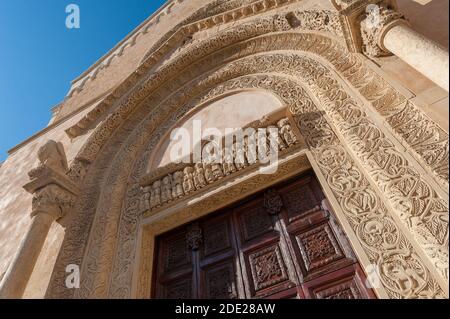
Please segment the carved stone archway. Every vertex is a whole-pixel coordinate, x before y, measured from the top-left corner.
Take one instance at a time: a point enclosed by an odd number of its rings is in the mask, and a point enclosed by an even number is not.
[[[185,112],[199,104],[232,91],[251,88],[266,90],[278,96],[288,108],[308,146],[311,163],[328,194],[333,207],[357,250],[364,265],[376,264],[382,279],[379,296],[395,298],[441,297],[447,295],[448,273],[448,205],[444,198],[448,187],[448,170],[443,169],[448,148],[442,141],[446,136],[398,92],[365,64],[359,56],[349,53],[340,40],[331,35],[295,29],[284,15],[276,15],[241,25],[224,31],[215,37],[187,47],[177,54],[166,64],[136,78],[108,118],[95,131],[72,165],[70,177],[83,186],[47,293],[48,297],[138,297],[132,290],[133,275],[136,276],[136,254],[139,250],[140,223],[139,204],[141,193],[139,182],[145,172],[148,159],[158,140]],[[433,130],[439,138],[433,145],[440,155],[429,157],[430,139],[426,136],[410,138],[412,128],[401,126],[402,118],[416,113],[419,125]],[[82,289],[74,293],[64,287],[66,264],[82,264]],[[405,141],[409,151],[401,154],[396,149],[400,141]],[[381,120],[391,124],[391,129],[377,125]],[[421,172],[430,172],[431,178],[421,178]],[[416,162],[427,164],[422,169]]]

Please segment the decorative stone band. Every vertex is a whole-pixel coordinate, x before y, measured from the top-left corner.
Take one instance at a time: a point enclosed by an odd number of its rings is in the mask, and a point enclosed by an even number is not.
[[[170,164],[155,171],[142,179],[142,193],[140,203],[140,210],[142,214],[150,211],[155,210],[206,187],[224,178],[249,167],[261,164],[261,155],[256,147],[251,150],[245,142],[243,146],[239,142],[235,142],[232,146],[230,151],[222,150],[223,157],[221,162],[186,164]],[[278,148],[277,152],[284,153],[295,149],[300,145],[299,141],[294,132],[288,119],[285,118],[278,121],[276,126],[268,126],[267,129],[274,128],[278,129],[277,142]],[[270,150],[269,145],[266,151]]]

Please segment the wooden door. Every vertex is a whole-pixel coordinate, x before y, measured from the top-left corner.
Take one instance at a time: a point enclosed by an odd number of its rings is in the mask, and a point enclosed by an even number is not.
[[[365,286],[365,276],[358,263],[345,235],[332,214],[323,207],[324,196],[312,172],[304,175],[260,193],[221,211],[157,238],[157,250],[154,286],[154,297],[173,299],[233,299],[266,298],[274,299],[289,298],[374,298],[374,293]]]

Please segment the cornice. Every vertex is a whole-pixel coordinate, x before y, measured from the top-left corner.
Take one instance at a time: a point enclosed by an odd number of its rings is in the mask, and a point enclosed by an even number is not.
[[[98,118],[116,102],[118,98],[122,97],[130,87],[132,83],[137,83],[144,74],[148,73],[150,69],[156,65],[170,52],[179,47],[182,42],[198,32],[231,22],[233,22],[273,10],[282,6],[286,6],[303,0],[260,0],[237,9],[232,10],[191,23],[181,27],[166,40],[153,50],[146,56],[140,66],[113,91],[104,101],[88,114],[79,122],[66,130],[67,135],[72,138],[82,135]],[[333,12],[324,10],[305,10],[304,12],[314,14],[322,12],[329,14],[334,14]],[[293,10],[292,13],[297,14],[302,12]],[[340,36],[341,31],[337,30]]]

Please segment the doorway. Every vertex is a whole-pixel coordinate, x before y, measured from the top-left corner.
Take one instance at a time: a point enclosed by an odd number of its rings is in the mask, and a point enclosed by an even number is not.
[[[334,299],[366,299],[375,298],[373,291],[367,287],[365,276],[340,226],[332,213],[324,208],[323,202],[325,197],[313,172],[308,172],[243,200],[206,217],[162,235],[157,238],[154,284],[154,298],[165,299],[248,299],[256,298],[277,299],[303,299],[307,298]]]

